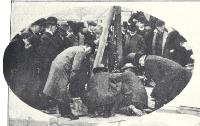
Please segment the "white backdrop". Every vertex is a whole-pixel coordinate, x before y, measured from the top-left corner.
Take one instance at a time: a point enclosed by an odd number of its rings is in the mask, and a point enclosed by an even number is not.
[[[40,3],[34,2],[35,3],[29,2],[25,3],[21,2],[16,2],[12,5],[11,28],[11,37],[17,33],[22,29],[27,26],[34,21],[42,17],[46,17],[55,13],[56,12],[64,10],[69,7],[76,6],[93,6],[118,5],[133,9],[134,10],[139,10],[152,15],[165,21],[169,26],[173,26],[175,28],[187,39],[189,44],[192,48],[194,52],[195,64],[194,73],[191,80],[188,85],[180,95],[174,100],[167,105],[169,106],[177,106],[182,105],[196,107],[200,107],[200,80],[199,76],[200,68],[200,50],[199,27],[200,17],[198,16],[200,11],[200,3],[183,2],[181,3],[152,3],[154,2],[148,3],[149,2],[141,3],[122,3],[124,2],[116,3],[84,3],[64,3],[58,2],[56,3],[52,2],[46,3],[38,2]],[[14,117],[27,117],[27,114],[33,115],[33,118],[41,120],[47,120],[48,116],[35,110],[21,102],[21,101],[12,94],[10,105],[11,106],[10,111]],[[8,13],[2,18],[4,21],[1,25],[1,37],[3,36],[1,43],[1,62],[2,64],[3,54],[4,50],[9,42],[9,7],[9,3],[6,3],[8,8],[2,11]],[[1,95],[3,99],[0,101],[3,102],[2,105],[4,107],[0,112],[3,111],[5,113],[7,101],[7,88],[6,83],[3,76],[2,67],[1,68],[1,80],[2,84],[0,90]],[[4,114],[3,118],[5,119]]]

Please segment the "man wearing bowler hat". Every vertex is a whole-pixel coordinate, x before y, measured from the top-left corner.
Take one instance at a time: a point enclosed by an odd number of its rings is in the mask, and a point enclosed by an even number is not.
[[[45,31],[40,38],[41,42],[37,50],[38,55],[39,59],[40,75],[41,82],[40,91],[41,93],[43,89],[47,79],[50,68],[51,63],[55,57],[59,54],[60,49],[59,44],[59,42],[56,35],[55,35],[57,28],[57,18],[55,17],[48,17],[46,21],[46,26]]]

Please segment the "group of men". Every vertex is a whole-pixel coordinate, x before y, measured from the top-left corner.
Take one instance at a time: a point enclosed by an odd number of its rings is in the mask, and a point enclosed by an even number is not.
[[[78,34],[79,35],[75,35],[73,31],[72,26],[70,28],[70,24],[63,23],[59,24],[57,17],[49,17],[46,19],[43,18],[36,21],[30,25],[30,27],[23,30],[13,38],[8,46],[5,51],[4,58],[4,72],[5,78],[8,84],[15,94],[22,100],[26,103],[35,108],[42,110],[50,108],[56,104],[58,104],[59,111],[62,117],[77,118],[71,112],[69,104],[69,100],[65,102],[69,94],[67,89],[69,81],[72,84],[70,85],[72,97],[79,97],[81,94],[79,90],[84,89],[85,86],[83,84],[87,81],[90,70],[89,60],[89,55],[93,53],[95,48],[94,40],[96,39],[94,28],[97,25],[93,22],[87,22],[87,27],[82,25]],[[57,65],[62,68],[60,71],[56,70]],[[54,90],[52,93],[50,89],[57,90],[57,95]],[[52,71],[56,69],[55,75]]]
[[[171,29],[167,29],[164,22],[152,16],[146,14],[142,12],[138,12],[133,14],[129,20],[129,24],[124,25],[122,31],[123,59],[123,63],[124,67],[121,67],[122,73],[110,73],[104,67],[96,69],[94,75],[87,84],[88,88],[86,95],[86,103],[84,103],[88,106],[88,113],[93,117],[99,115],[99,108],[104,108],[103,112],[103,116],[107,117],[111,116],[115,113],[119,113],[129,115],[142,115],[146,112],[144,111],[148,106],[148,97],[143,83],[139,76],[145,76],[145,79],[150,82],[154,82],[155,84],[151,93],[151,97],[155,99],[155,106],[154,110],[159,108],[173,99],[185,88],[190,79],[192,74],[191,70],[186,69],[185,66],[188,64],[193,63],[193,61],[190,57],[192,54],[192,50],[187,50],[183,45],[186,41],[178,32],[172,28]]]
[[[132,14],[132,15],[128,21],[123,23],[123,41],[124,47],[125,53],[124,51],[124,56],[127,56],[130,52],[134,52],[135,53],[140,52],[146,54],[156,55],[164,57],[172,60],[184,66],[188,64],[193,62],[191,58],[189,57],[193,54],[191,49],[186,49],[184,46],[187,42],[185,38],[179,34],[180,33],[171,27],[166,27],[165,22],[150,15],[146,14],[142,12],[137,12]]]
[[[156,101],[156,108],[159,108],[174,98],[187,84],[191,76],[191,72],[183,68],[189,61],[190,54],[182,48],[181,43],[187,41],[176,31],[169,32],[165,27],[165,23],[158,19],[140,12],[133,14],[129,20],[129,25],[124,25],[122,30],[123,60],[122,73],[109,73],[107,68],[101,65],[96,68],[91,69],[93,59],[91,58],[94,53],[95,49],[98,45],[98,39],[103,29],[94,22],[88,22],[86,28],[84,24],[75,34],[73,27],[64,23],[59,25],[57,17],[49,17],[46,19],[40,19],[32,23],[30,27],[22,31],[12,39],[4,54],[4,73],[6,81],[15,94],[22,100],[30,105],[40,110],[45,109],[47,110],[53,106],[57,105],[60,113],[62,117],[66,117],[72,119],[79,119],[71,112],[70,103],[72,97],[81,97],[82,101],[88,108],[88,113],[90,117],[95,117],[102,113],[98,110],[103,107],[103,116],[108,117],[118,113],[129,115],[142,115],[145,113],[144,109],[148,108],[148,97],[144,85],[138,75],[146,76],[149,80],[153,80],[156,84],[151,94]],[[186,56],[181,56],[184,51]],[[182,57],[185,58],[183,63]]]

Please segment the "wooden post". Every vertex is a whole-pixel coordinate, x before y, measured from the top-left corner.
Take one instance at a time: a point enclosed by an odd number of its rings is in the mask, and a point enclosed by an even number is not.
[[[111,23],[111,22],[113,18],[114,7],[111,7],[109,11],[108,16],[105,18],[105,22],[104,23],[102,35],[101,35],[98,48],[97,55],[96,55],[94,63],[93,68],[95,68],[100,64],[101,64],[102,59],[104,52],[107,41],[109,30]]]
[[[116,43],[117,49],[118,59],[119,63],[122,59],[123,54],[122,43],[122,36],[121,21],[121,7],[117,6],[115,6],[114,8],[115,12],[114,10],[115,14],[115,25],[116,33],[115,31],[116,35]]]

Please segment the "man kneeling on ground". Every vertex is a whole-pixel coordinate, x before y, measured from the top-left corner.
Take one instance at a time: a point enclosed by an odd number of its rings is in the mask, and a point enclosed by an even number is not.
[[[112,77],[112,74],[110,77],[110,81],[114,83],[122,82],[121,88],[120,95],[116,96],[118,97],[118,99],[115,104],[112,111],[114,113],[118,113],[127,115],[131,116],[132,115],[142,116],[144,114],[143,109],[146,109],[148,105],[148,98],[146,90],[138,76],[134,73],[136,69],[136,67],[131,63],[126,63],[124,67],[122,67],[123,73],[114,73]]]

